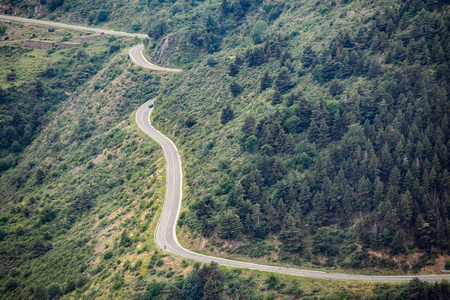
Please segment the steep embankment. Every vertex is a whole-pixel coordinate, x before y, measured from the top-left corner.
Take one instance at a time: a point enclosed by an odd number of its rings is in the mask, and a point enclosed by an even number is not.
[[[450,275],[406,276],[376,276],[354,275],[303,270],[242,262],[204,255],[190,251],[182,247],[178,242],[175,231],[181,205],[182,195],[182,169],[176,146],[166,137],[154,128],[150,123],[150,114],[153,109],[148,106],[154,103],[154,100],[150,100],[142,105],[136,113],[136,122],[142,130],[161,145],[166,159],[166,190],[164,206],[160,217],[158,221],[158,225],[155,235],[155,240],[159,247],[165,251],[200,262],[214,262],[226,266],[278,273],[290,275],[314,277],[328,279],[391,282],[407,282],[415,278],[425,281],[435,282],[444,279],[450,279]]]
[[[137,269],[140,275],[143,262],[145,267],[144,275],[156,278],[156,271],[151,275],[147,275],[150,257],[159,263],[155,270],[161,271],[165,262],[177,268],[171,275],[186,272],[179,261],[156,254],[151,230],[156,224],[156,216],[164,198],[163,177],[164,162],[156,143],[144,137],[135,125],[131,114],[141,101],[157,95],[162,79],[142,71],[135,67],[121,47],[127,48],[132,45],[126,40],[113,38],[88,42],[70,49],[29,49],[19,45],[33,34],[35,40],[77,40],[79,36],[61,29],[49,31],[29,25],[9,25],[6,34],[10,39],[2,42],[1,60],[7,62],[16,72],[14,80],[1,77],[2,92],[10,96],[2,99],[2,117],[9,113],[5,105],[18,115],[26,114],[35,102],[46,106],[43,110],[33,109],[41,114],[39,119],[32,117],[30,127],[39,121],[35,135],[0,178],[0,189],[2,196],[0,202],[0,263],[1,299],[52,297],[64,295],[78,299],[85,296],[98,297],[110,293],[118,298],[143,283],[134,274]],[[28,119],[13,117],[21,122],[10,125],[19,134]],[[59,101],[48,104],[47,100],[60,93],[66,95]],[[41,90],[36,90],[34,82],[40,81]],[[28,81],[32,82],[31,88],[24,84]]]
[[[224,6],[210,11],[206,23],[186,33],[190,46],[209,53],[200,64],[187,66],[186,75],[166,84],[153,120],[178,146],[185,162],[186,206],[182,208],[180,221],[182,242],[186,247],[216,255],[316,268],[360,269],[364,272],[421,273],[436,273],[443,269],[449,243],[448,194],[449,162],[447,154],[449,142],[448,109],[448,31],[446,27],[448,6],[438,3],[429,7],[418,1],[395,3],[381,2],[315,3],[308,1],[297,6],[290,2],[281,7],[275,19],[264,19],[274,7],[264,6],[264,12],[253,2],[240,19]],[[169,56],[185,43],[174,38],[165,53]]]
[[[0,229],[0,246],[2,299],[63,297],[78,299],[82,297],[101,298],[106,296],[116,298],[174,298],[192,293],[205,292],[228,297],[264,296],[276,293],[293,296],[338,293],[340,288],[351,289],[352,294],[363,294],[371,290],[366,284],[353,284],[349,288],[345,282],[337,283],[307,279],[290,281],[272,276],[268,278],[263,274],[237,270],[225,272],[212,265],[200,268],[190,268],[188,262],[156,252],[152,235],[164,194],[161,184],[164,179],[163,162],[155,144],[151,143],[135,129],[133,118],[126,116],[138,100],[154,97],[161,83],[160,77],[141,71],[126,60],[126,55],[110,52],[111,57],[98,73],[80,84],[72,81],[62,88],[76,87],[76,91],[70,96],[69,101],[63,101],[47,115],[49,123],[42,126],[42,131],[25,151],[17,164],[0,178],[3,196]],[[118,40],[88,42],[82,52],[77,47],[67,50],[34,50],[27,56],[19,56],[14,52],[7,57],[9,62],[44,61],[59,75],[59,59],[76,61],[75,67],[81,71],[85,62],[91,61],[97,50],[115,49],[119,41]],[[23,73],[17,68],[17,80],[9,84],[24,80],[35,73]],[[206,282],[210,276],[218,289],[208,290]],[[8,28],[8,36],[16,36],[12,43],[18,43],[18,32]],[[34,27],[19,28],[26,39]],[[37,27],[35,39],[47,39],[38,34],[43,30]],[[61,32],[57,29],[48,33],[57,38]],[[260,286],[267,286],[272,292],[260,291]],[[45,87],[53,82],[41,77]],[[234,289],[222,290],[226,285],[234,285]],[[195,278],[202,278],[196,285],[191,284]],[[320,291],[315,287],[318,283],[321,287]]]
[[[446,22],[447,5],[437,2],[427,6],[424,1],[388,2],[348,1],[327,3],[287,1],[267,3],[236,1],[232,4],[205,3],[180,10],[175,6],[170,15],[159,14],[150,31],[155,40],[171,32],[163,59],[188,61],[187,77],[178,77],[163,84],[154,121],[178,144],[186,162],[187,204],[179,216],[185,242],[190,247],[205,246],[201,250],[222,255],[255,257],[259,260],[323,268],[361,268],[382,271],[436,272],[443,268],[448,241],[448,117],[445,113],[448,109],[448,38]],[[181,49],[191,49],[190,55],[173,55]],[[200,93],[190,94],[194,88]]]

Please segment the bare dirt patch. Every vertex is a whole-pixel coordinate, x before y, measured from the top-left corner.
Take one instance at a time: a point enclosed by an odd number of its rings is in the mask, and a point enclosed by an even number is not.
[[[92,158],[92,162],[96,165],[97,165],[104,161],[106,157],[106,155],[104,154],[102,154],[106,151],[104,150],[103,152],[93,159]]]

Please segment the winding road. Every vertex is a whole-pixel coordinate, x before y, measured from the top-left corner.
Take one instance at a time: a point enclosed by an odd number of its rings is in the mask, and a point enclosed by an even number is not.
[[[142,105],[136,112],[136,122],[143,132],[147,134],[161,145],[166,159],[166,194],[162,213],[158,223],[155,235],[155,240],[158,246],[167,252],[187,258],[203,262],[209,262],[213,261],[226,266],[272,272],[298,276],[317,277],[317,278],[347,280],[389,282],[406,282],[416,277],[423,281],[435,282],[445,278],[450,280],[450,275],[430,275],[408,276],[385,276],[353,275],[337,273],[328,273],[320,271],[315,271],[255,264],[214,257],[200,254],[190,251],[182,247],[178,242],[175,231],[177,218],[180,210],[182,195],[182,172],[181,163],[177,149],[173,142],[158,131],[151,125],[150,116],[152,109],[148,107],[155,100],[150,100]]]
[[[353,275],[338,273],[328,273],[320,271],[305,270],[256,264],[214,257],[196,253],[182,247],[178,242],[176,235],[176,224],[180,210],[182,197],[182,171],[181,162],[177,148],[172,141],[157,130],[151,124],[150,119],[150,115],[153,109],[148,106],[154,103],[154,100],[150,100],[142,105],[136,112],[136,122],[142,131],[160,144],[166,158],[166,191],[163,209],[159,219],[155,234],[155,241],[160,248],[167,252],[187,258],[202,262],[209,262],[214,261],[221,265],[238,268],[243,268],[299,276],[303,276],[330,279],[365,281],[390,282],[407,282],[416,277],[423,281],[435,282],[445,278],[450,280],[450,275],[387,276]],[[142,62],[138,65],[151,69],[179,72],[182,70],[176,69],[170,69],[159,67],[149,63],[142,63],[145,59],[142,55],[142,44],[130,49],[129,53],[133,62]]]
[[[159,219],[155,235],[155,240],[158,246],[167,252],[187,258],[202,262],[209,262],[213,261],[226,266],[278,273],[299,276],[304,276],[328,279],[388,282],[406,282],[416,277],[423,281],[435,282],[445,278],[450,280],[450,275],[430,275],[408,276],[385,276],[353,275],[337,273],[328,273],[320,271],[303,270],[299,269],[264,265],[243,262],[209,256],[196,253],[183,248],[178,242],[176,235],[176,222],[180,211],[182,196],[182,171],[180,158],[176,147],[173,142],[162,134],[151,125],[150,116],[152,110],[149,106],[155,100],[150,100],[143,104],[136,112],[136,122],[142,131],[160,144],[166,158],[166,194],[162,213]],[[107,34],[145,38],[149,36],[142,34],[136,34],[86,27],[36,20],[0,15],[0,19],[4,19],[13,21],[33,23],[48,26],[69,28],[77,30],[103,32]],[[143,45],[138,45],[129,50],[130,58],[139,66],[159,71],[180,72],[183,70],[166,68],[157,66],[148,62],[142,54]]]
[[[129,51],[130,56],[133,61],[134,62],[140,66],[151,69],[159,71],[176,72],[182,72],[182,70],[180,69],[176,69],[161,67],[153,64],[147,61],[145,57],[144,57],[142,53],[144,48],[144,44],[140,44],[131,48]]]
[[[123,36],[143,38],[143,39],[148,38],[148,35],[144,34],[130,33],[105,29],[89,27],[73,25],[55,22],[46,21],[40,20],[17,17],[6,15],[0,15],[0,20],[6,20],[27,23],[42,25],[52,27],[56,27],[65,28],[82,31],[96,32],[111,35]]]

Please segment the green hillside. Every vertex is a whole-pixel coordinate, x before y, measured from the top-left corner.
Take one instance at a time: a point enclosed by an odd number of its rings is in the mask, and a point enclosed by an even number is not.
[[[0,246],[0,299],[23,299],[87,298],[178,299],[188,295],[214,294],[222,297],[261,298],[282,295],[287,297],[353,294],[354,295],[373,294],[374,284],[337,282],[304,278],[298,279],[255,272],[218,268],[213,265],[200,266],[159,252],[153,242],[153,234],[164,195],[164,165],[160,148],[137,129],[132,112],[141,102],[158,95],[159,89],[169,78],[134,66],[120,48],[130,47],[129,41],[114,38],[84,43],[74,48],[61,50],[56,46],[45,51],[22,46],[26,40],[78,43],[77,33],[64,30],[6,23],[2,47],[1,64],[9,67],[2,70],[2,114],[6,120],[20,119],[20,123],[8,123],[4,128],[17,131],[35,124],[36,118],[26,116],[33,107],[45,104],[39,123],[30,139],[17,151],[4,147],[4,166],[0,181],[1,193]],[[394,288],[407,289],[406,285],[397,286],[377,285],[386,293],[394,293]],[[21,134],[16,134],[18,144],[22,142]],[[212,282],[218,289],[208,290]],[[91,76],[80,76],[89,70]],[[4,134],[2,141],[10,135]]]
[[[1,76],[0,187],[1,193],[0,246],[1,276],[6,298],[35,296],[55,284],[63,288],[75,285],[75,291],[66,289],[67,297],[199,299],[205,297],[262,299],[289,298],[358,298],[395,297],[405,299],[414,292],[448,294],[448,282],[433,286],[415,281],[398,287],[398,294],[388,285],[336,282],[281,277],[208,266],[203,267],[155,252],[152,232],[164,193],[164,168],[160,148],[137,130],[132,112],[143,102],[157,96],[153,124],[175,142],[181,152],[184,176],[183,206],[178,224],[178,236],[183,246],[200,252],[268,264],[364,274],[431,274],[449,267],[450,232],[449,87],[450,8],[446,1],[269,1],[247,0],[225,1],[24,1],[3,1],[1,13],[150,34],[145,54],[156,63],[183,68],[185,72],[173,75],[143,70],[132,65],[124,50],[137,40],[111,38],[87,43],[71,49],[32,50],[20,45],[27,39],[76,42],[77,33],[4,23],[0,46]]]
[[[438,3],[427,5],[420,1],[392,2],[338,2],[323,3],[307,1],[300,3],[249,3],[242,16],[222,3],[208,13],[203,25],[190,32],[176,34],[187,39],[172,43],[175,50],[185,44],[204,52],[204,60],[188,69],[185,74],[166,86],[154,119],[181,147],[185,164],[186,192],[185,209],[180,222],[180,237],[190,233],[191,238],[184,241],[186,246],[207,244],[197,250],[235,257],[249,256],[263,261],[308,267],[358,269],[376,272],[438,272],[443,268],[450,240],[448,166],[449,129],[448,124],[448,6]],[[209,36],[218,37],[217,48],[208,46]],[[166,54],[175,56],[169,45]],[[196,47],[198,39],[204,42]],[[276,18],[271,13],[278,10]]]
[[[80,298],[84,293],[96,296],[98,287],[116,284],[110,291],[115,293],[124,283],[124,275],[114,272],[115,268],[139,270],[139,262],[155,252],[152,231],[156,223],[156,216],[163,200],[164,190],[163,160],[158,145],[145,137],[136,127],[132,113],[139,104],[141,99],[155,97],[162,78],[131,67],[126,51],[119,50],[131,46],[130,42],[114,38],[83,43],[77,47],[66,49],[51,48],[44,50],[21,46],[22,42],[31,36],[36,40],[48,40],[48,31],[38,27],[7,24],[6,36],[13,37],[2,43],[2,64],[9,64],[17,75],[12,81],[6,76],[2,77],[2,116],[11,123],[3,128],[2,145],[12,146],[6,138],[20,137],[13,141],[12,153],[5,157],[0,183],[1,196],[0,243],[0,280],[2,284],[1,300],[34,297],[40,299],[48,292],[48,296],[70,293],[77,288],[73,298]],[[52,36],[56,41],[67,40],[74,34],[51,29]],[[23,143],[23,131],[31,127],[33,132]],[[14,143],[26,148],[14,150]],[[11,149],[3,147],[5,154]],[[29,72],[21,72],[24,67]]]

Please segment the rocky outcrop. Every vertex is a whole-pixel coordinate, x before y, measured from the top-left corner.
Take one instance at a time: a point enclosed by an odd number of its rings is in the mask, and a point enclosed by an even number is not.
[[[189,43],[186,32],[182,32],[172,33],[162,39],[162,40],[158,47],[157,47],[151,60],[153,63],[169,65],[174,64],[178,63],[172,59],[177,56],[176,53],[180,53],[184,51],[191,51],[192,47]]]
[[[152,62],[157,62],[159,58],[160,58],[163,56],[167,49],[169,45],[170,36],[164,38],[161,42],[157,49],[153,58],[152,57]]]

